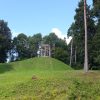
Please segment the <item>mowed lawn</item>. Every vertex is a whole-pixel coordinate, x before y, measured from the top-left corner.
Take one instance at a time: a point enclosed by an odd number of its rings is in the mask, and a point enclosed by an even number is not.
[[[88,71],[90,72],[85,74],[82,70],[74,70],[65,64],[55,59],[51,58],[33,58],[27,60],[15,62],[7,64],[0,64],[0,100],[100,100],[100,71]]]

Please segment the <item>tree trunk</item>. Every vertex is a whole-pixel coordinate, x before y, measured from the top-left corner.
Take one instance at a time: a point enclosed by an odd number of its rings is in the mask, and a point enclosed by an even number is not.
[[[75,65],[77,61],[77,45],[75,48]]]
[[[87,72],[88,72],[88,56],[87,43],[87,25],[86,12],[86,0],[84,0],[84,20],[85,32],[85,51],[84,64],[84,71]]]
[[[73,36],[71,42],[71,47],[70,58],[70,66],[72,66],[72,60],[73,48]]]

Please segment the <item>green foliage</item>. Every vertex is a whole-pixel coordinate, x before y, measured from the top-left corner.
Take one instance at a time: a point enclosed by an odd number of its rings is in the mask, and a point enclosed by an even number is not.
[[[22,33],[21,32],[18,36],[13,39],[13,43],[14,47],[16,47],[18,54],[18,59],[22,60],[21,59],[29,58],[29,51],[28,53],[29,48],[28,39],[26,35]]]
[[[43,42],[48,44],[52,45],[58,42],[59,39],[58,38],[55,34],[56,33],[50,33],[50,34],[44,37],[43,38]]]
[[[99,18],[100,21],[100,0],[93,0],[93,4],[94,8],[93,9],[95,16]]]
[[[49,44],[50,44],[51,48],[51,52],[52,52],[51,56],[54,58],[58,59],[64,62],[65,63],[69,63],[68,54],[67,45],[65,41],[59,38],[54,34],[56,33],[50,33],[49,35],[44,37],[43,40],[44,43]]]
[[[95,24],[96,28],[96,33],[93,38],[92,45],[93,43],[92,48],[93,48],[91,56],[92,56],[93,67],[94,65],[96,69],[100,69],[100,48],[99,50],[100,46],[100,0],[93,0],[93,9],[95,20],[95,22],[96,26]]]
[[[99,65],[100,65],[100,25],[97,30],[97,32],[94,37],[92,42],[93,46],[92,54],[94,66],[97,66],[97,68],[100,69]],[[99,68],[98,68],[98,67],[99,67]]]
[[[60,60],[66,63],[69,63],[69,60],[68,55],[69,57],[67,50],[63,50],[65,49],[59,47],[55,48],[55,58]]]
[[[18,60],[22,60],[27,58],[31,58],[32,57],[37,56],[37,52],[39,44],[40,43],[42,39],[42,35],[40,33],[36,34],[31,37],[32,36],[28,37],[24,34],[22,33],[20,34],[16,37],[13,39],[13,46],[16,47],[18,54]]]
[[[40,44],[42,40],[42,36],[41,33],[38,33],[34,35],[33,36],[28,38],[29,42],[29,49],[32,56],[33,58],[33,56],[37,56],[37,52],[39,48],[39,44]]]
[[[42,39],[42,37],[40,33],[36,34],[35,35],[31,37],[28,37],[24,34],[22,33],[20,34],[16,37],[13,39],[13,46],[16,47],[18,54],[18,60],[20,60],[33,57],[36,56],[37,56],[37,54],[38,46],[40,42]]]
[[[84,36],[85,38],[84,25],[84,2],[85,1],[81,0],[78,5],[78,8],[75,9],[76,13],[74,17],[75,22],[73,23],[72,24],[68,31],[68,36],[72,36],[73,38],[73,54],[72,56],[73,60],[72,58],[73,67],[75,67],[75,65],[78,66],[83,66],[84,64],[84,49],[85,45],[84,47],[85,42],[83,41],[85,41]],[[92,58],[93,60],[92,56],[92,52],[93,48],[92,40],[95,34],[96,30],[95,22],[93,18],[92,9],[91,11],[90,6],[87,5],[86,7],[87,11],[87,25],[88,41],[88,49],[89,65],[91,66],[93,65]],[[70,45],[72,44],[69,44],[69,51],[70,49]],[[75,61],[75,57],[76,56],[76,63]],[[75,51],[76,51],[76,55],[75,55]]]
[[[37,52],[39,48],[39,45],[42,43],[46,44],[50,44],[51,50],[51,55],[52,57],[60,60],[64,62],[64,63],[68,63],[68,58],[67,45],[65,41],[59,38],[54,34],[56,33],[50,33],[49,35],[45,36],[42,38],[42,35],[39,33],[36,34],[31,37],[31,36],[28,37],[24,34],[22,33],[20,34],[16,37],[13,39],[13,46],[16,47],[18,54],[18,60],[20,60],[28,58],[35,57],[37,56]],[[59,52],[59,57],[58,55]],[[59,48],[61,49],[58,49]],[[58,51],[59,50],[61,51]]]
[[[7,56],[7,52],[11,49],[11,32],[8,26],[7,27],[7,22],[3,21],[5,20],[0,20],[0,64],[2,61],[2,63],[6,61]]]

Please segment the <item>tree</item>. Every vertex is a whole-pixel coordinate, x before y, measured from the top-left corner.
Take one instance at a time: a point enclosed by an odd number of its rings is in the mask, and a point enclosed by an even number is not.
[[[73,66],[74,63],[76,64],[76,61],[77,59],[76,59],[77,57],[76,56],[77,56],[77,48],[76,47],[77,47],[77,42],[76,42],[77,39],[76,39],[76,37],[75,37],[76,35],[75,35],[77,32],[76,32],[76,26],[75,26],[75,23],[72,23],[71,27],[68,29],[68,34],[67,35],[68,35],[68,38],[70,36],[72,37],[72,39],[69,45],[69,51],[70,51],[70,66]],[[75,41],[73,42],[73,41]],[[74,60],[75,59],[75,60]],[[74,62],[75,61],[75,62]]]
[[[100,21],[100,0],[93,0],[93,9],[95,17],[97,17],[97,20]]]
[[[68,64],[69,61],[68,56],[69,56],[67,50],[65,50],[65,49],[60,47],[56,47],[55,50],[55,58],[61,61],[63,61],[63,62]]]
[[[72,66],[76,66],[80,67],[78,66],[82,67],[84,64],[84,42],[85,38],[84,31],[84,2],[85,1],[81,0],[78,5],[78,6],[75,11],[76,11],[76,13],[74,17],[75,22],[73,23],[72,24],[68,31],[68,36],[72,36],[73,34],[73,56],[76,60],[77,61],[75,65],[75,61]],[[86,5],[87,13],[86,12],[87,16],[87,31],[88,35],[87,33],[88,37],[88,50],[89,56],[92,52],[92,45],[91,47],[92,43],[92,38],[94,37],[95,33],[95,25],[94,23],[92,11],[91,12],[90,6]],[[92,59],[90,55],[89,58],[89,63],[91,66]],[[70,43],[69,46],[70,48]],[[76,54],[76,58],[75,56]]]
[[[38,33],[34,35],[33,36],[28,38],[29,44],[29,49],[31,53],[31,57],[37,56],[37,52],[39,48],[39,44],[40,44],[42,40],[42,36],[41,33]]]
[[[86,9],[86,0],[84,0],[84,20],[85,32],[85,50],[84,63],[84,71],[87,72],[88,72],[88,49],[87,44],[88,46],[87,41],[87,22]]]
[[[73,54],[73,38],[72,36],[71,44],[71,48],[70,52],[71,50],[70,55],[70,66],[72,66],[72,62],[73,56],[72,58]]]
[[[19,60],[29,58],[30,57],[28,49],[29,49],[28,39],[26,35],[22,33],[21,32],[18,36],[13,39],[13,43],[14,47],[16,47],[17,50],[16,50],[18,53],[18,58]]]
[[[37,52],[39,44],[40,43],[42,39],[42,35],[39,33],[36,34],[31,37],[32,36],[27,37],[25,34],[21,33],[19,35],[13,39],[13,51],[15,47],[16,48],[16,52],[18,52],[18,60],[21,60],[33,57],[37,56]]]
[[[50,44],[51,48],[51,57],[58,59],[64,62],[64,63],[68,63],[69,62],[68,55],[68,51],[66,41],[59,38],[54,34],[56,33],[50,33],[49,35],[44,37],[43,39],[43,43],[48,44]]]
[[[95,26],[96,31],[92,41],[93,46],[92,44],[92,49],[93,47],[91,55],[92,57],[92,64],[93,62],[92,67],[93,65],[96,69],[100,69],[100,0],[93,0],[93,10],[95,22],[95,24],[96,28]]]
[[[3,21],[5,20],[0,20],[0,63],[2,63],[6,62],[7,56],[8,51],[11,49],[11,32],[8,26],[7,22]]]
[[[97,69],[100,69],[100,26],[99,28],[93,39],[92,44],[93,42],[93,48],[94,48],[92,53],[93,59],[93,66],[95,66],[96,67],[97,65]]]
[[[55,34],[56,33],[50,33],[50,34],[44,37],[43,38],[43,43],[46,43],[51,45],[52,47],[52,45],[57,43],[59,39],[58,38]]]

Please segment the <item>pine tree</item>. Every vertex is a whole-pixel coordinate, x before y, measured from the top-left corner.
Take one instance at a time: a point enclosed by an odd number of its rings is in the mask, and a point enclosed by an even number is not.
[[[80,67],[84,65],[84,44],[85,36],[84,32],[85,34],[84,29],[84,2],[85,1],[81,0],[78,5],[78,6],[75,11],[76,11],[76,13],[74,17],[75,22],[73,23],[72,24],[68,31],[68,36],[70,36],[74,35],[73,46],[74,50],[73,48],[74,52],[73,50],[74,55],[73,53],[74,57],[73,55],[74,58],[76,54],[77,56],[77,61],[76,66],[80,66]],[[95,33],[95,26],[93,18],[91,8],[90,10],[90,6],[86,5],[87,14],[86,12],[87,18],[87,26],[88,42],[88,49],[89,53],[88,51],[89,54],[89,56],[91,52],[92,39]],[[91,56],[90,56],[89,57],[89,65],[91,62]],[[77,48],[77,49],[74,48],[78,47]],[[75,51],[76,49],[77,51],[77,52]]]

